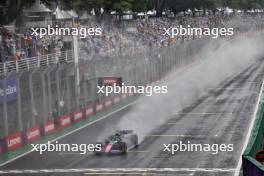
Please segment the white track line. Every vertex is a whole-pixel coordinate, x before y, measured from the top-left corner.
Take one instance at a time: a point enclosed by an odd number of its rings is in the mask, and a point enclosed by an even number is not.
[[[107,172],[103,173],[102,172],[98,173],[84,173],[84,175],[116,175],[114,176],[119,175],[157,175],[157,173],[146,173],[132,172],[134,173],[129,172],[127,173],[123,172],[115,173],[117,172],[110,173],[112,172]]]
[[[91,173],[108,172],[108,173],[115,172],[139,172],[143,173],[154,172],[208,172],[213,173],[234,172],[236,168],[82,168],[78,169],[49,169],[29,170],[0,170],[0,174],[10,174],[15,173],[19,174],[30,173],[80,173],[87,172]]]
[[[211,88],[208,90],[248,90],[248,88]]]
[[[177,134],[173,135],[175,134],[149,134],[151,135],[146,135],[146,137],[182,137],[186,138],[184,137],[197,138],[206,137],[206,135],[191,135]]]
[[[103,116],[98,119],[84,125],[78,128],[63,135],[49,141],[50,143],[51,141],[51,143],[63,138],[72,134],[95,123],[108,117],[128,107],[134,104],[140,100],[140,98],[136,100],[118,109],[107,114]],[[9,160],[5,162],[0,164],[0,167],[12,162],[17,159],[18,159],[22,157],[33,152],[31,149],[30,151],[28,151]]]
[[[234,114],[231,112],[196,112],[198,113],[194,112],[193,113],[189,112],[191,113],[175,113],[171,115],[188,115],[186,114],[193,115],[211,115],[226,114]]]
[[[244,142],[243,147],[241,151],[241,154],[239,155],[239,159],[235,172],[234,176],[239,176],[240,171],[242,163],[242,155],[246,148],[250,138],[252,129],[253,129],[255,120],[256,120],[256,116],[258,108],[258,107],[261,97],[263,90],[263,86],[264,82],[262,82],[261,88],[259,93],[257,102],[255,108],[254,112],[253,117],[250,124],[246,137],[245,141]]]

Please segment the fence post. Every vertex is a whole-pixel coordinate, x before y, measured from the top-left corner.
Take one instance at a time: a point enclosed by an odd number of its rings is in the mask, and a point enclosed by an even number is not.
[[[34,74],[36,70],[34,70],[34,71],[30,73],[29,78],[29,87],[30,93],[31,109],[31,116],[32,124],[35,124],[36,122],[35,115],[34,111],[36,110],[35,107],[34,94],[33,87],[33,83],[32,78],[33,80],[33,74]]]
[[[62,98],[61,96],[60,85],[60,76],[59,78],[61,68],[62,67],[64,66],[61,66],[60,68],[60,64],[59,63],[59,68],[56,70],[56,83],[57,95],[58,105],[55,105],[58,107],[57,112],[58,110],[58,115],[61,115],[61,110],[60,105],[59,105]]]
[[[93,60],[92,59],[91,64],[89,64],[91,68],[91,87],[90,91],[92,92],[90,92],[92,104],[95,105],[97,97],[97,80],[96,76],[97,78],[96,71],[97,65],[95,60]]]
[[[87,104],[88,101],[87,101],[89,97],[88,96],[88,90],[87,92],[88,88],[88,84],[87,86],[89,79],[86,79],[85,77],[84,82],[84,105],[88,105]]]
[[[65,60],[67,64],[68,61],[68,51],[65,51]]]
[[[80,89],[80,81],[79,64],[79,44],[77,36],[74,35],[73,38],[73,48],[74,56],[73,54],[74,60],[75,76],[75,89],[76,101],[75,99],[76,103],[76,106],[79,107],[79,103]]]
[[[67,111],[68,109],[67,113],[70,113],[71,111],[71,104],[70,89],[69,76],[67,76],[66,79],[66,87],[67,91],[66,89],[67,99]]]
[[[16,66],[16,72],[20,71],[19,70],[19,67],[17,59],[15,62]]]
[[[20,78],[22,74],[23,73],[20,73],[17,80],[17,102],[18,114],[19,130],[22,131],[23,129],[22,117],[21,102],[21,95],[20,82]]]
[[[37,57],[37,67],[40,67],[40,57]]]
[[[5,76],[7,72],[6,67],[6,61],[3,66],[4,74]]]
[[[47,67],[49,64],[49,57],[48,56],[50,55],[46,55],[46,57],[44,56],[42,56],[46,58]],[[51,54],[50,54],[51,56],[53,55]]]
[[[46,86],[45,75],[47,70],[46,70],[42,73],[41,77],[42,81],[42,94],[43,98],[42,96],[43,100],[43,109],[44,121],[46,121],[48,117],[47,110],[47,105],[46,90]]]
[[[4,95],[3,109],[4,115],[3,113],[4,117],[4,135],[7,136],[9,132],[8,121],[7,106],[7,102],[6,87],[7,87],[6,83],[7,75],[4,79],[4,87],[3,85]]]
[[[29,63],[29,58],[26,59],[27,70],[31,69],[30,68]]]
[[[52,82],[50,76],[51,73],[53,69],[50,69],[47,73],[47,82],[48,86],[47,84],[48,88],[48,113],[51,113],[53,111],[52,106],[52,91],[51,86]]]

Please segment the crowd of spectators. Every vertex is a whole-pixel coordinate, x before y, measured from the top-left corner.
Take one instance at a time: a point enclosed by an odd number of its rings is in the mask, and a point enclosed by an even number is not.
[[[0,28],[0,63],[2,62],[13,61],[19,60],[25,58],[29,58],[56,52],[59,52],[62,47],[63,47],[63,43],[61,39],[57,36],[46,36],[40,39],[38,36],[33,35],[32,36],[30,31],[29,30],[27,31],[23,34],[17,34],[8,30],[4,28]]]
[[[167,46],[179,42],[183,42],[187,40],[192,40],[198,37],[189,35],[181,36],[177,36],[173,38],[169,36],[163,35],[164,31],[164,28],[177,27],[181,24],[184,28],[188,26],[198,28],[227,28],[231,27],[234,28],[234,35],[238,34],[241,32],[245,32],[251,30],[256,30],[263,29],[264,25],[264,19],[262,14],[242,14],[224,15],[220,15],[208,16],[183,16],[172,19],[167,18],[163,17],[159,18],[146,18],[134,20],[132,25],[135,30],[131,31],[117,29],[114,25],[110,28],[108,27],[103,30],[103,35],[99,37],[89,37],[80,41],[80,49],[85,52],[81,52],[82,56],[81,58],[89,59],[94,58],[94,55],[100,56],[111,55],[117,55],[121,53],[128,53],[145,50],[146,48],[159,47]],[[131,27],[131,21],[130,24]]]
[[[176,27],[180,25],[187,28],[187,26],[203,28],[232,27],[236,32],[247,31],[251,29],[263,29],[264,19],[262,14],[251,14],[227,15],[218,14],[220,15],[206,16],[183,16],[172,19],[163,17],[157,18],[141,18],[129,22],[129,27],[125,24],[121,27],[117,27],[116,23],[100,24],[95,22],[83,23],[81,24],[87,27],[93,27],[98,26],[102,27],[103,34],[100,36],[89,36],[86,38],[80,40],[81,58],[86,59],[94,58],[94,56],[119,55],[121,54],[141,51],[147,48],[154,48],[167,46],[179,42],[183,42],[187,40],[191,40],[195,38],[194,36],[177,36],[173,38],[163,35],[164,31],[164,28]],[[0,28],[0,62],[13,61],[23,58],[28,58],[51,53],[58,52],[63,48],[63,43],[61,38],[57,36],[46,36],[40,39],[38,36],[32,36],[29,30],[22,35],[15,34],[3,28]],[[66,26],[67,24],[72,22],[64,22]]]

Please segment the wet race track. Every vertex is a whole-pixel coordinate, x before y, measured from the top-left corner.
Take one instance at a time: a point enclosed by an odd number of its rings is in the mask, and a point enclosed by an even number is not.
[[[46,152],[41,155],[37,152],[30,153],[16,160],[1,167],[0,170],[19,170],[20,175],[80,175],[104,175],[108,174],[117,175],[139,175],[143,173],[148,173],[145,175],[194,175],[201,176],[220,175],[228,176],[234,174],[248,130],[251,121],[258,95],[264,73],[264,65],[261,59],[256,64],[252,65],[245,69],[238,72],[220,84],[213,87],[207,93],[184,109],[180,113],[172,114],[170,119],[147,136],[145,138],[138,148],[129,150],[126,156],[96,156],[90,153],[85,155],[74,153]],[[125,113],[131,110],[131,105],[89,126],[59,140],[59,143],[74,143],[78,144],[89,143],[95,143],[101,130],[115,125]],[[163,152],[164,147],[163,144],[177,144],[179,141],[200,144],[234,144],[234,150],[230,152],[219,152],[217,155],[210,152],[177,152],[173,155],[169,152]],[[15,175],[15,172],[4,175]],[[163,118],[161,117],[152,117],[155,118]]]

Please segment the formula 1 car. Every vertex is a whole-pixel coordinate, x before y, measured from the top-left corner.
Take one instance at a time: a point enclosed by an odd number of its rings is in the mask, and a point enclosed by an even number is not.
[[[101,144],[101,151],[96,151],[95,153],[96,155],[109,154],[126,154],[128,149],[132,148],[136,148],[138,145],[138,136],[131,130],[120,130],[122,131],[118,131],[113,135],[112,135],[105,139],[104,143],[103,141],[97,144]]]

